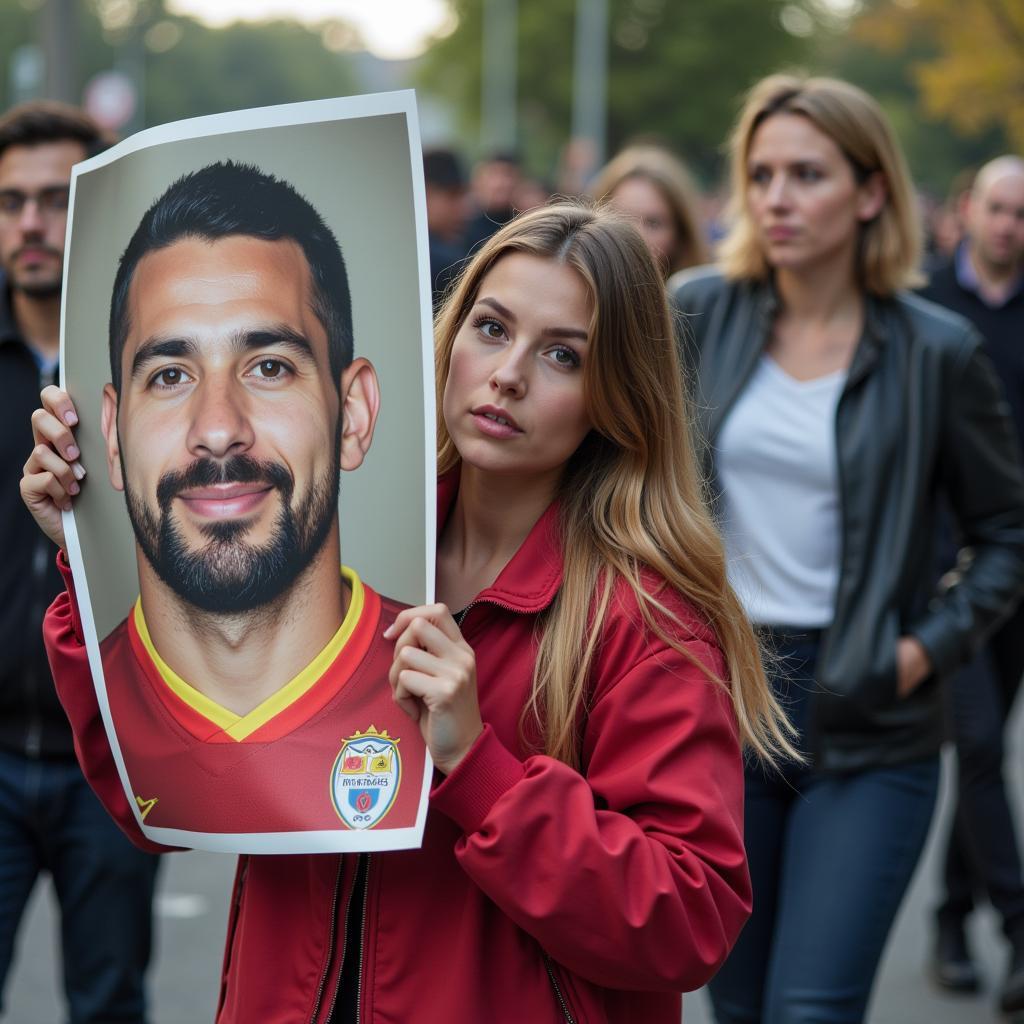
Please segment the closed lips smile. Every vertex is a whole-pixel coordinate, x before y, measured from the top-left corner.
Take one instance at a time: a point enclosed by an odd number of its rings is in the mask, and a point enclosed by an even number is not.
[[[232,518],[252,513],[273,489],[271,485],[264,483],[251,483],[247,484],[229,484],[190,489],[182,492],[178,496],[194,514],[207,518]]]

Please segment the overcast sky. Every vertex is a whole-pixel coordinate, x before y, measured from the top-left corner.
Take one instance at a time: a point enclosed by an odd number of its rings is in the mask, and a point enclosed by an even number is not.
[[[444,0],[217,0],[216,5],[204,0],[170,0],[168,8],[177,13],[190,15],[210,25],[223,25],[236,20],[262,20],[275,17],[291,18],[313,23],[340,17],[357,27],[370,51],[383,58],[403,58],[417,55],[430,35],[445,25],[448,17],[448,7]]]

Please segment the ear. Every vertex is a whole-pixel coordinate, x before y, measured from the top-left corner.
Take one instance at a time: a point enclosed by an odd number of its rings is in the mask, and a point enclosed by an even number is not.
[[[120,459],[117,426],[118,396],[112,385],[108,382],[103,388],[101,416],[101,429],[104,437],[106,450],[108,475],[112,486],[119,491],[124,491],[124,485]]]
[[[857,203],[857,216],[859,220],[866,223],[875,219],[881,212],[888,197],[888,187],[884,176],[879,170],[871,173],[859,187]]]
[[[377,374],[372,364],[366,358],[356,358],[341,376],[341,389],[342,405],[341,470],[346,471],[356,470],[361,464],[371,445],[375,426],[380,406],[380,389]]]

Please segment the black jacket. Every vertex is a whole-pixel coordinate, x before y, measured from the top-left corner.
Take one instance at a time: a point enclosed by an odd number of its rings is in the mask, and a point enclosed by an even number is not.
[[[814,695],[807,743],[816,768],[841,772],[918,759],[936,752],[942,737],[938,689],[933,676],[903,701],[896,696],[896,642],[902,633],[917,636],[940,676],[957,667],[1010,614],[1024,591],[1024,489],[1019,448],[1003,395],[975,331],[965,320],[915,296],[903,294],[889,300],[868,299],[865,331],[857,347],[835,415],[841,515],[841,559],[834,620],[824,632],[816,676],[822,690]],[[702,268],[677,275],[671,283],[672,298],[683,315],[683,357],[695,379],[694,393],[713,479],[714,444],[726,415],[748,381],[767,342],[778,302],[771,284],[729,283],[715,269]],[[936,591],[933,550],[938,493],[944,491],[975,558],[956,585],[941,594]]]
[[[1024,290],[1020,291],[999,308],[989,307],[976,293],[960,286],[954,262],[950,261],[932,273],[929,283],[920,291],[923,297],[962,315],[972,322],[984,339],[984,349],[993,362],[996,372],[1005,389],[1020,438],[1024,439]]]
[[[0,403],[0,540],[4,552],[0,562],[0,748],[34,757],[74,757],[71,732],[55,692],[43,644],[41,628],[44,611],[63,586],[56,564],[56,548],[40,531],[22,501],[19,486],[24,464],[32,449],[31,413],[40,406],[39,391],[54,380],[42,373],[13,321],[5,282],[0,275],[0,378],[3,382],[3,399]]]

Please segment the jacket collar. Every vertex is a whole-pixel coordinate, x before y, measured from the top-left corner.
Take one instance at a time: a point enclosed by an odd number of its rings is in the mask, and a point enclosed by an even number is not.
[[[513,557],[499,574],[492,585],[479,593],[471,603],[489,602],[516,612],[528,614],[541,612],[551,604],[562,582],[563,566],[563,551],[558,526],[558,502],[556,498],[543,513]],[[441,477],[437,485],[437,520],[439,537],[454,506],[459,486],[459,469],[455,468]]]

